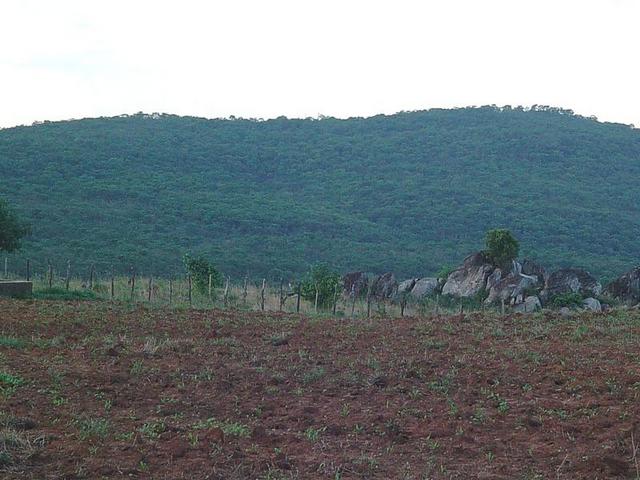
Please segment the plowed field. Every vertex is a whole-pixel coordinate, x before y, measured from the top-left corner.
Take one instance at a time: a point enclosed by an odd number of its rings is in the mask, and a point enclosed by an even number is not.
[[[562,318],[553,313],[499,317],[471,314],[446,317],[352,319],[299,317],[290,314],[156,309],[103,302],[61,302],[0,300],[0,477],[8,479],[152,478],[157,479],[361,479],[637,479],[640,457],[640,311],[627,310]]]

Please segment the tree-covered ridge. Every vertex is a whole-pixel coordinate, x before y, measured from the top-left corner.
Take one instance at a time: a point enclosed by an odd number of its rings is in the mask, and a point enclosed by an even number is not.
[[[156,274],[181,273],[184,252],[207,255],[225,274],[278,276],[304,273],[311,262],[324,261],[341,270],[393,271],[402,276],[425,276],[481,247],[485,230],[495,227],[509,228],[521,241],[521,254],[550,266],[582,266],[608,278],[627,270],[640,259],[637,235],[640,230],[640,131],[624,125],[602,123],[553,108],[520,109],[486,107],[399,113],[368,118],[336,119],[213,120],[167,115],[138,115],[51,123],[0,130],[0,192],[32,226],[33,236],[24,242],[23,256],[64,265],[69,258],[81,269],[94,261],[100,269],[113,264],[121,271],[134,263],[140,271]]]

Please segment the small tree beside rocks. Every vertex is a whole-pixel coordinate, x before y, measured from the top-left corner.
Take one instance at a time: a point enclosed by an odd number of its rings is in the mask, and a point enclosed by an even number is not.
[[[327,264],[323,263],[312,265],[303,281],[301,287],[301,296],[306,300],[316,304],[316,298],[318,307],[326,308],[332,305],[338,292],[340,291],[342,280],[339,274],[331,269]]]
[[[494,229],[488,231],[485,238],[486,250],[487,256],[494,265],[500,268],[504,269],[508,268],[511,262],[517,258],[519,251],[519,242],[508,229]]]

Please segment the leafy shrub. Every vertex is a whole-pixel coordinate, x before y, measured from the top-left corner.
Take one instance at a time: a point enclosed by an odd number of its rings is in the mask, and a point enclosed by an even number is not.
[[[304,299],[315,303],[316,290],[318,294],[318,306],[325,307],[332,305],[336,291],[340,289],[341,279],[339,274],[331,270],[327,264],[321,263],[312,266],[306,276],[302,283],[301,290],[301,294]]]
[[[455,267],[454,267],[447,265],[442,267],[441,267],[439,271],[435,274],[436,278],[441,279],[447,279],[450,274],[455,270]]]
[[[490,260],[497,266],[502,268],[506,267],[517,257],[519,250],[519,243],[509,230],[505,229],[494,229],[488,231],[485,239],[486,249],[486,253]]]
[[[559,308],[564,307],[578,307],[582,305],[584,299],[582,295],[578,293],[567,293],[554,296],[549,303],[553,307]]]
[[[201,256],[197,257],[193,257],[188,253],[184,255],[184,262],[186,270],[190,274],[194,288],[199,293],[204,294],[208,292],[209,277],[211,274],[212,282],[212,287],[218,287],[222,286],[222,275],[207,259]]]

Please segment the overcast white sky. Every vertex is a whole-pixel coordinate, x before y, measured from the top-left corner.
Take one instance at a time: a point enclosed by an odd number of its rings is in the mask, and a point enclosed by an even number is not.
[[[427,108],[490,104],[530,105],[543,104],[564,107],[605,120],[640,125],[640,0],[441,0],[431,1],[281,0],[174,1],[144,0],[2,0],[0,4],[0,127],[50,120],[144,112],[162,112],[209,117],[254,117],[361,116]]]

